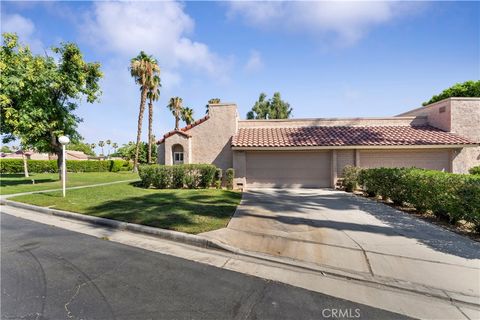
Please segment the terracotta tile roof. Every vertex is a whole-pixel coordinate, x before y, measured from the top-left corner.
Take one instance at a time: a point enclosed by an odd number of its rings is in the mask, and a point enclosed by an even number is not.
[[[163,138],[158,141],[157,140],[157,144],[160,144],[164,142],[167,138],[172,136],[177,133],[181,134],[185,136],[190,137],[191,136],[187,133],[185,132],[196,126],[204,122],[209,119],[209,115],[207,115],[202,118],[199,119],[192,123],[191,124],[179,129],[180,130],[173,130],[167,133],[163,136]]]
[[[271,128],[241,128],[233,138],[232,143],[232,147],[298,147],[321,146],[393,146],[416,145],[439,145],[476,144],[473,142],[460,136],[440,130],[430,126],[366,126],[362,127],[352,126],[323,126],[321,127]]]

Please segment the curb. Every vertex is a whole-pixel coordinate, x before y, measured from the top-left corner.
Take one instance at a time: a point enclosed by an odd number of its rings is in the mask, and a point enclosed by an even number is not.
[[[165,239],[184,243],[200,247],[216,249],[227,251],[232,251],[218,244],[214,241],[198,236],[180,232],[162,229],[130,223],[124,222],[98,217],[75,213],[66,211],[48,208],[22,203],[4,199],[0,199],[0,204],[23,209],[31,210],[39,213],[61,217],[67,218],[89,223],[111,228],[113,229],[130,231],[159,237]]]
[[[271,263],[278,263],[289,267],[302,269],[308,272],[314,272],[333,277],[346,279],[350,281],[356,281],[373,286],[380,286],[396,290],[418,294],[435,298],[452,303],[457,303],[468,306],[478,308],[479,304],[473,303],[469,301],[450,297],[441,290],[432,288],[434,291],[427,291],[410,288],[398,285],[385,283],[356,274],[352,274],[344,271],[322,267],[318,268],[295,264],[295,261],[287,261],[268,256],[260,253],[246,251],[226,244],[219,241],[181,232],[151,227],[108,219],[43,207],[22,203],[4,199],[0,199],[0,205],[6,205],[17,208],[29,210],[44,214],[67,218],[119,230],[124,230],[154,236],[168,240],[179,242],[199,247],[220,250],[255,259],[259,259]]]

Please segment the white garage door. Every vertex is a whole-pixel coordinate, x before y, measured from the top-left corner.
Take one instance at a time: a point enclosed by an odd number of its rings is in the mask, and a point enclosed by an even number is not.
[[[360,166],[365,168],[388,167],[413,167],[436,170],[450,171],[450,151],[446,150],[434,150],[366,150],[360,152]]]
[[[274,152],[246,152],[246,178],[248,187],[330,187],[331,167],[331,155],[329,151],[321,152],[285,152],[278,151]]]

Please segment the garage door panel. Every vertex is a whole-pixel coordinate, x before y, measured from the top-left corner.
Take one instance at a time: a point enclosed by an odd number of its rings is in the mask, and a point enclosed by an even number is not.
[[[441,170],[450,171],[450,152],[446,150],[371,150],[360,151],[360,166],[365,168],[388,167],[413,167],[436,170]]]
[[[247,152],[246,156],[247,178],[247,185],[251,187],[326,187],[330,186],[330,161],[331,157],[329,152]]]

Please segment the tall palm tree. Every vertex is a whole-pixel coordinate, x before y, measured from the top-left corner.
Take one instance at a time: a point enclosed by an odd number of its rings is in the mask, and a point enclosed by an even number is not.
[[[141,51],[137,57],[131,59],[130,66],[130,72],[135,81],[140,87],[141,95],[137,128],[137,137],[133,171],[136,172],[138,171],[138,163],[140,143],[142,127],[143,118],[147,96],[149,89],[148,85],[153,77],[158,74],[160,70],[156,60],[151,56],[146,54],[145,52]]]
[[[90,146],[93,151],[94,151],[95,147],[96,149],[96,144],[95,143],[91,143]]]
[[[101,147],[102,152],[102,156],[104,156],[104,148],[105,142],[101,140],[101,141],[98,142],[98,146]]]
[[[113,144],[112,142],[112,146],[114,149],[114,153],[118,152],[117,151],[118,145],[115,141]]]
[[[193,113],[193,109],[186,107],[181,109],[181,119],[188,125],[194,122]]]
[[[111,141],[109,138],[107,141],[106,139],[106,144],[108,147],[108,152],[107,156],[111,155],[110,154],[110,149]]]
[[[160,81],[160,77],[158,75],[154,75],[150,80],[148,88],[147,96],[149,100],[148,133],[148,147],[147,162],[150,163],[152,162],[152,155],[153,133],[153,101],[158,101],[160,95],[160,91],[159,87],[161,87]]]
[[[209,105],[212,104],[217,104],[221,102],[220,98],[213,98],[209,100],[207,105],[206,106],[206,113],[210,112],[209,111]]]
[[[174,116],[175,118],[175,130],[179,130],[179,122],[181,114],[181,110],[183,109],[183,99],[179,97],[171,97],[169,103],[167,106]]]

